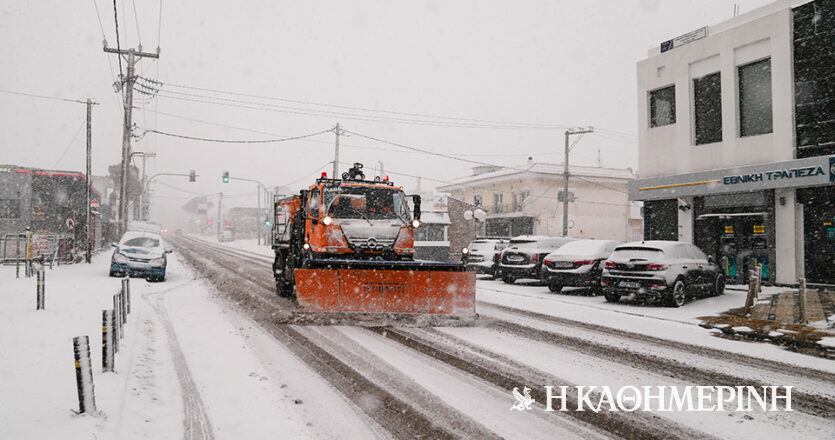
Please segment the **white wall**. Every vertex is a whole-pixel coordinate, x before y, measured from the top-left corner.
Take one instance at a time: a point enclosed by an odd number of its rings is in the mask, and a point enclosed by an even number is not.
[[[794,159],[793,136],[793,110],[791,9],[785,9],[712,35],[708,30],[708,37],[651,57],[638,63],[639,173],[642,178],[665,176]],[[737,66],[761,59],[771,57],[773,133],[743,138],[739,138],[739,119]],[[723,142],[693,146],[693,116],[692,79],[717,71],[721,72]],[[649,128],[649,92],[675,83],[676,99],[676,124],[660,127]]]

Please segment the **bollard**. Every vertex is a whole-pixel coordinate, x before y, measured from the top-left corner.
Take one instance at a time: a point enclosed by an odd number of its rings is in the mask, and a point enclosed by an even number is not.
[[[800,278],[799,281],[799,324],[807,324],[806,309],[806,299],[807,295],[806,282],[805,278]]]
[[[36,310],[45,310],[45,305],[44,280],[45,280],[43,271],[36,272]]]
[[[114,372],[114,351],[113,328],[113,310],[102,310],[102,372]]]
[[[746,315],[749,315],[752,307],[754,306],[757,295],[756,289],[755,272],[753,269],[749,271],[749,283],[748,290],[744,307]]]
[[[126,291],[126,314],[130,314],[131,310],[130,286],[130,279],[126,277],[125,281]]]
[[[94,389],[92,371],[92,366],[90,356],[89,339],[86,335],[73,338],[74,354],[79,404],[79,413],[96,412]]]
[[[121,321],[120,312],[121,308],[119,303],[120,303],[120,294],[114,294],[113,298],[114,322],[115,320],[114,329],[114,336],[116,340],[115,348],[115,352],[119,353],[119,347],[118,340],[121,339]]]
[[[120,292],[121,314],[122,322],[124,325],[127,321],[127,298],[128,282],[129,282],[127,278],[122,278],[122,287]]]

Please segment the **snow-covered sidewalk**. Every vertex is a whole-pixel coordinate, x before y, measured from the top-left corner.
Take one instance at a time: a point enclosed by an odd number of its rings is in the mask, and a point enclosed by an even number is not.
[[[112,297],[120,288],[120,279],[107,277],[109,253],[95,256],[93,264],[62,266],[46,272],[46,310],[35,311],[35,278],[15,278],[14,267],[0,267],[0,418],[0,439],[56,438],[183,439],[185,427],[205,431],[200,438],[268,438],[280,433],[291,438],[373,438],[370,428],[343,399],[334,398],[332,389],[263,331],[231,309],[173,256],[169,261],[168,281],[153,284],[141,279],[131,279],[132,308],[115,362],[115,373],[101,372],[101,310],[112,308]],[[76,416],[78,405],[73,358],[72,337],[89,335],[98,415]]]

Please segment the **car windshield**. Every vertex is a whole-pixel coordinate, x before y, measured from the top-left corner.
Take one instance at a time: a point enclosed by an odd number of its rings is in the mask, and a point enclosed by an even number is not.
[[[364,218],[369,220],[392,219],[400,220],[404,225],[411,221],[411,214],[405,196],[402,191],[392,188],[374,188],[359,186],[343,185],[324,189],[323,202],[326,214],[334,218]]]
[[[148,248],[159,247],[159,240],[151,237],[134,237],[123,242],[123,246],[137,247]]]
[[[636,247],[624,247],[615,249],[615,250],[610,258],[614,260],[623,260],[627,261],[636,260],[648,260],[661,258],[664,254],[662,250],[656,248]]]

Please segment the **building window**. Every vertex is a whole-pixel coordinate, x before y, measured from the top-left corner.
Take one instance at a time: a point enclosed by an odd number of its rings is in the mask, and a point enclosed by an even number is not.
[[[749,136],[769,133],[773,132],[772,108],[771,70],[770,57],[762,60],[738,67],[739,89],[740,129],[740,136]]]
[[[493,212],[495,213],[499,213],[503,212],[503,193],[501,192],[494,192],[493,195]]]
[[[524,189],[520,191],[519,195],[519,199],[520,209],[523,209],[526,202],[530,195],[530,193],[529,189]]]
[[[476,194],[473,196],[474,202],[474,206],[479,207],[481,207],[483,202],[481,194]]]
[[[425,224],[414,230],[414,241],[446,241],[446,226],[441,224]]]
[[[20,218],[20,199],[0,199],[0,218]]]
[[[520,210],[519,195],[515,190],[513,193],[512,191],[512,211],[515,212]]]
[[[676,123],[675,106],[675,86],[673,85],[649,92],[650,106],[650,127],[658,127]]]
[[[716,72],[693,80],[694,104],[695,128],[695,145],[707,144],[722,141],[722,120],[721,97],[720,73]]]

